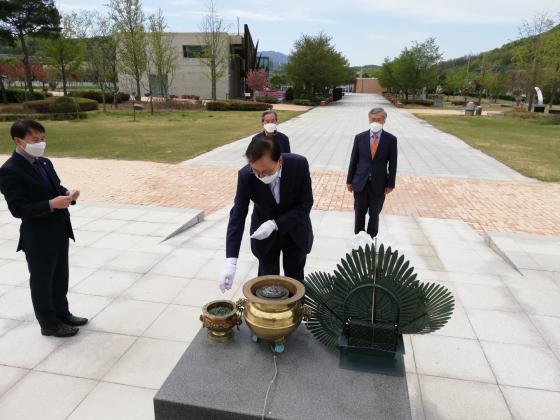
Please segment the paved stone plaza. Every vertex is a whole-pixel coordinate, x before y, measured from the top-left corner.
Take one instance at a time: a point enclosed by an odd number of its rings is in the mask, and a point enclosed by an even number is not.
[[[387,129],[399,136],[400,158],[398,188],[389,198],[380,225],[380,241],[402,251],[415,267],[421,280],[445,284],[456,297],[456,310],[448,326],[432,335],[405,337],[407,374],[413,419],[555,419],[560,411],[560,238],[554,236],[558,216],[547,208],[557,201],[558,185],[529,180],[461,142],[421,122],[406,111],[387,106],[389,110]],[[239,141],[180,166],[155,164],[174,196],[182,202],[177,209],[157,207],[157,182],[150,178],[145,194],[150,207],[79,203],[71,212],[78,241],[71,246],[71,310],[92,320],[76,337],[64,340],[41,336],[32,312],[24,255],[15,253],[18,224],[0,203],[0,419],[153,419],[152,398],[201,325],[198,319],[201,305],[220,296],[216,279],[223,268],[228,206],[235,183],[236,168],[242,161],[243,143]],[[312,216],[316,239],[306,270],[332,270],[345,252],[353,229],[353,215],[347,206],[352,197],[344,192],[344,169],[354,133],[365,129],[367,109],[384,100],[374,95],[349,95],[339,104],[315,109],[281,126],[291,137],[294,151],[310,155],[317,204]],[[525,235],[529,208],[520,208],[518,213],[499,198],[515,191],[537,195],[535,231],[549,236]],[[255,276],[257,267],[245,234],[235,286],[224,297],[240,298],[242,282]],[[180,190],[181,182],[206,185],[205,195],[222,192],[221,201],[213,201],[211,210],[195,204],[197,189],[185,185],[186,192]],[[74,175],[67,165],[61,178],[71,185],[87,185],[82,190],[84,200],[102,201],[100,191],[89,194],[87,180]],[[165,236],[196,221],[200,223],[164,242]],[[124,186],[116,185],[111,201],[118,201],[120,191],[127,192]],[[143,184],[127,169],[136,191]],[[316,129],[325,128],[321,136],[303,137]],[[213,174],[210,183],[205,183],[200,174]],[[515,223],[499,225],[500,220],[513,218]],[[127,202],[142,203],[140,194]],[[480,203],[467,201],[481,193]],[[171,178],[174,168],[180,175],[178,181]],[[325,151],[316,143],[325,138]],[[495,225],[484,225],[486,219],[495,220]],[[110,163],[100,162],[106,172]],[[201,223],[200,210],[207,210]],[[494,197],[500,205],[492,207]],[[339,112],[347,117],[336,119]]]

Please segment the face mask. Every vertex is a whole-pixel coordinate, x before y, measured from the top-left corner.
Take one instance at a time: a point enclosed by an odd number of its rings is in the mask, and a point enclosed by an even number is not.
[[[376,122],[374,122],[370,124],[370,129],[374,132],[378,132],[382,130],[383,126],[383,124]]]
[[[30,155],[34,157],[39,157],[43,156],[46,146],[46,142],[42,141],[43,142],[36,143],[26,144],[25,149],[26,152]]]
[[[268,185],[275,181],[278,178],[280,170],[279,172],[279,170],[274,173],[274,174],[267,176],[259,177],[258,175],[257,177],[260,181]]]
[[[265,131],[269,133],[273,133],[276,131],[277,127],[278,126],[274,123],[267,123],[263,125]]]

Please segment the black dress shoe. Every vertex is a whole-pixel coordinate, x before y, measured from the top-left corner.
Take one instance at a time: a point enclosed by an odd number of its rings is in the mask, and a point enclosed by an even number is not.
[[[81,317],[77,317],[73,315],[70,315],[66,317],[61,319],[60,320],[65,324],[73,327],[85,325],[88,321],[88,319],[86,318]]]
[[[42,328],[40,333],[44,336],[66,337],[70,337],[75,335],[78,333],[79,329],[65,324],[61,324],[56,326],[47,328]]]

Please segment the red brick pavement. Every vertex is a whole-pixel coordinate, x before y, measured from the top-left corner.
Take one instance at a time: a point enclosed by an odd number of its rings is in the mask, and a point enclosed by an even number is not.
[[[387,199],[383,212],[387,214],[458,219],[463,220],[478,231],[492,230],[541,234],[560,235],[560,184],[522,181],[492,181],[410,176],[398,176],[396,189]],[[55,160],[56,166],[67,187],[80,187],[83,200],[201,209],[209,213],[231,205],[235,191],[237,169],[229,167],[173,165],[147,162],[135,162],[63,158]],[[314,208],[324,210],[352,211],[353,203],[352,195],[345,188],[345,172],[321,171],[312,173],[315,202]]]

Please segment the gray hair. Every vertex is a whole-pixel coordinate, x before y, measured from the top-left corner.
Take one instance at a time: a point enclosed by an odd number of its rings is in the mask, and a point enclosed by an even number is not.
[[[376,107],[374,108],[373,108],[369,111],[368,116],[369,117],[374,114],[380,113],[383,114],[385,120],[387,117],[387,112],[381,107]]]
[[[265,116],[269,114],[273,114],[275,117],[277,121],[278,119],[278,115],[276,111],[272,110],[267,110],[263,112],[261,116],[261,121],[264,121]]]

